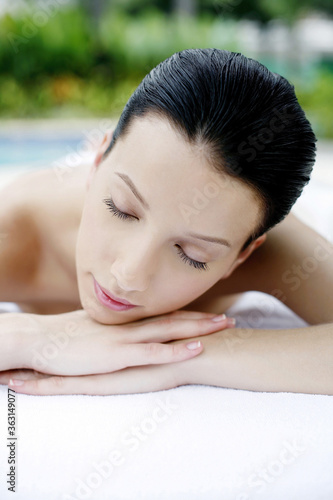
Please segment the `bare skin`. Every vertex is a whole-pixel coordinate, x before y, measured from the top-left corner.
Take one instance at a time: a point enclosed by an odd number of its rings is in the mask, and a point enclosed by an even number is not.
[[[2,279],[4,285],[0,287],[0,301],[9,301],[17,303],[23,311],[36,314],[57,314],[76,310],[82,308],[78,291],[75,266],[75,246],[86,190],[86,182],[91,165],[87,164],[66,172],[64,184],[60,184],[54,169],[48,169],[32,172],[22,175],[3,189],[1,199],[1,214],[7,213],[10,226],[6,228],[9,235],[3,242],[0,262]],[[228,309],[239,298],[241,293],[251,290],[263,291],[269,293],[279,286],[286,297],[285,304],[310,323],[316,323],[316,317],[309,308],[306,286],[309,280],[301,282],[298,293],[288,293],[288,285],[281,283],[281,274],[277,270],[290,268],[295,259],[294,230],[298,231],[298,247],[310,245],[311,236],[317,236],[315,232],[290,213],[284,221],[270,231],[264,244],[258,249],[228,278],[219,282],[200,297],[184,308],[206,312],[219,313]],[[309,277],[320,293],[320,278],[314,273]],[[320,308],[320,314],[329,320],[330,314],[324,311],[321,300],[316,300],[316,306]],[[311,300],[315,300],[318,295],[313,293]]]
[[[9,231],[12,242],[7,239],[5,243],[8,247],[8,259],[5,266],[13,271],[8,280],[15,280],[15,284],[8,289],[0,288],[0,300],[15,302],[25,312],[36,314],[57,314],[82,309],[77,284],[75,262],[75,248],[80,219],[84,202],[86,181],[91,165],[83,165],[66,174],[66,188],[59,184],[54,170],[48,169],[24,174],[4,190],[4,194],[8,193],[9,202],[4,195],[1,200],[5,213],[7,204],[13,203],[13,195],[18,196],[18,191],[23,190],[24,201],[19,201],[25,213],[24,217],[17,216],[12,225],[16,227],[15,232]],[[205,312],[220,312],[225,310],[237,300],[240,295],[230,293],[221,295],[214,307],[202,299],[202,306],[196,309]],[[16,252],[10,250],[15,246]],[[1,262],[5,262],[4,255]]]
[[[60,314],[82,309],[77,279],[75,250],[80,222],[86,195],[87,181],[92,169],[92,165],[83,165],[64,174],[64,182],[60,182],[56,172],[52,169],[25,174],[3,190],[0,203],[2,217],[1,232],[7,236],[3,239],[0,262],[0,301],[10,301],[18,303],[25,312],[40,315]],[[210,289],[179,309],[207,313],[223,313],[239,298],[240,294],[249,290],[255,290],[275,295],[311,325],[318,325],[318,329],[304,329],[305,347],[312,353],[312,341],[317,343],[322,333],[322,352],[327,351],[327,336],[331,331],[320,328],[333,321],[331,299],[333,288],[332,246],[314,231],[290,214],[285,220],[269,232],[231,274],[216,282]],[[272,373],[272,383],[267,372],[263,389],[260,381],[242,380],[236,372],[232,378],[232,372],[237,366],[237,361],[230,365],[230,379],[226,381],[225,374],[211,368],[211,360],[216,358],[219,367],[223,365],[216,355],[222,344],[218,342],[225,324],[220,332],[203,337],[207,332],[203,332],[200,338],[206,347],[202,356],[185,361],[187,373],[176,381],[175,386],[187,383],[202,383],[259,390],[288,390],[288,380],[276,381],[276,374]],[[151,372],[162,379],[167,376],[167,366],[153,366],[129,368],[113,374],[94,375],[98,391],[80,393],[116,393],[115,389],[120,393],[153,390]],[[282,339],[282,335],[276,336],[279,331],[271,331],[271,338],[266,331],[254,332],[252,337],[254,353],[263,344],[269,355],[275,353],[269,346],[274,346],[277,338]],[[74,377],[63,377],[61,389],[59,382],[55,382],[55,390],[41,386],[25,389],[27,393],[75,393]],[[307,381],[294,379],[294,385],[291,390],[306,392],[330,393],[320,378],[317,387],[311,387]],[[306,275],[302,267],[303,261],[314,254],[317,264],[315,271]],[[286,340],[290,346],[295,345],[293,329],[289,331],[291,338]],[[296,364],[290,353],[290,369]],[[70,378],[74,385],[65,387]],[[142,384],[139,388],[136,384],[139,378]],[[237,328],[230,330],[237,336]],[[103,388],[103,383],[107,384],[106,392]],[[183,340],[174,340],[174,345]],[[297,334],[297,342],[302,341]],[[260,340],[264,332],[265,339]]]
[[[7,274],[7,282],[0,286],[0,300],[16,302],[24,312],[38,314],[56,314],[81,309],[76,272],[75,249],[82,212],[86,194],[86,186],[91,166],[87,164],[60,174],[53,169],[48,169],[24,174],[4,189],[1,199],[1,213],[8,214],[8,234],[2,250],[0,266],[8,270],[2,273],[2,281]],[[225,293],[219,291],[217,296],[215,292],[218,287],[214,287],[193,302],[198,311],[218,313],[224,311],[237,300],[244,287],[240,286],[239,280],[228,279]],[[193,303],[189,303],[185,308],[190,310]],[[207,302],[206,296],[211,297]]]

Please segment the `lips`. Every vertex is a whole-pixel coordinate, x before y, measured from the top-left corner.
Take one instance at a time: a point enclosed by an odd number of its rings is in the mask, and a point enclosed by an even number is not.
[[[102,287],[102,286],[97,283],[98,285],[104,293],[106,295],[111,299],[116,302],[126,305],[135,306],[135,304],[130,303],[130,302],[123,299],[121,299],[117,297],[112,294],[106,289]]]
[[[110,309],[117,311],[125,311],[138,306],[135,305],[125,300],[115,296],[108,291],[109,290],[102,288],[93,276],[95,294],[100,303]]]

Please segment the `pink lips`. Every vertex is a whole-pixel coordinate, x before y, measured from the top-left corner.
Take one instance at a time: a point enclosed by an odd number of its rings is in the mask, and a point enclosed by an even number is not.
[[[109,308],[113,310],[121,311],[130,309],[137,306],[125,300],[118,298],[114,296],[107,290],[100,286],[94,278],[94,285],[95,293],[99,301],[104,305]]]

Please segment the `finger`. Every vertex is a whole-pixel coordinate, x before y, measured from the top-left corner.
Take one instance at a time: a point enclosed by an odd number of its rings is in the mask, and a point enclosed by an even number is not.
[[[177,310],[170,313],[167,313],[163,315],[154,316],[135,321],[130,323],[126,324],[126,326],[139,326],[145,324],[162,320],[171,317],[174,319],[194,319],[209,318],[217,316],[215,313],[201,312],[197,311]]]
[[[11,379],[15,379],[16,378],[25,380],[26,379],[31,379],[38,378],[46,376],[46,375],[36,371],[28,369],[15,369],[11,370],[8,370],[0,372],[0,384],[7,385],[9,384],[9,380]]]
[[[0,384],[7,385],[8,385],[9,379],[14,376],[15,373],[16,375],[16,370],[9,370],[7,371],[2,371],[0,374]]]
[[[227,318],[224,314],[220,321],[213,321],[211,317],[201,317],[197,319],[185,319],[172,317],[167,317],[159,321],[146,324],[138,327],[134,330],[125,333],[124,341],[133,342],[164,342],[171,340],[184,339],[190,337],[194,337],[211,333],[231,326],[230,320],[233,318]]]
[[[72,394],[93,395],[102,395],[125,394],[141,393],[169,389],[176,386],[174,381],[163,367],[157,366],[149,367],[132,367],[112,373],[82,376],[66,377],[53,376],[46,379],[24,381],[23,385],[19,386],[13,386],[14,391],[22,394],[39,395],[68,395]]]
[[[123,350],[122,357],[126,362],[126,367],[153,365],[157,365],[178,362],[190,359],[200,354],[203,350],[203,345],[201,341],[192,340],[187,343],[181,342],[172,344],[154,343],[144,343],[123,345]]]
[[[79,394],[76,390],[80,385],[77,379],[86,378],[88,379],[91,376],[73,377],[69,376],[65,377],[59,376],[50,376],[50,377],[31,380],[22,380],[12,379],[8,385],[17,393],[33,395]],[[89,382],[87,379],[87,387],[89,386]]]
[[[217,314],[213,313],[199,311],[185,310],[177,310],[172,312],[165,315],[159,316],[158,319],[164,319],[171,316],[172,318],[177,319],[194,319],[209,318],[217,316]]]

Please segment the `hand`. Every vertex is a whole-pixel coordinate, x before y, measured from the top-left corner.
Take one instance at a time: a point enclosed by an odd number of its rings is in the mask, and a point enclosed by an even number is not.
[[[77,394],[94,395],[107,395],[141,393],[158,391],[170,389],[182,385],[195,384],[216,385],[210,373],[223,370],[223,362],[222,355],[227,339],[224,326],[222,330],[196,338],[201,340],[204,346],[204,352],[200,355],[186,361],[156,365],[138,366],[126,368],[112,373],[94,375],[61,377],[48,375],[30,370],[18,370],[3,372],[0,376],[0,383],[8,383],[16,392],[34,395]],[[24,385],[16,386],[9,381],[12,377],[25,380]],[[168,342],[170,344],[180,344],[182,340]],[[229,322],[230,327],[235,326]],[[234,334],[234,328],[230,333]]]
[[[28,338],[30,345],[26,348],[24,368],[32,369],[48,374],[73,376],[109,373],[133,366],[170,363],[184,361],[198,355],[202,350],[202,345],[197,349],[189,350],[183,340],[190,336],[205,335],[228,326],[227,318],[217,323],[210,320],[216,315],[205,313],[182,310],[121,325],[105,325],[96,322],[83,310],[58,315],[37,316],[40,326],[39,331]],[[170,345],[162,343],[176,339],[181,339],[178,345]]]
[[[0,372],[0,384],[4,384],[9,386],[15,391],[23,394],[38,395],[82,394],[85,395],[107,395],[140,393],[165,390],[180,385],[175,377],[177,372],[174,368],[177,363],[169,363],[171,364],[151,365],[125,368],[116,372],[104,374],[79,376],[53,376],[32,370],[25,369],[19,370],[11,370]],[[13,381],[22,384],[18,386],[13,383]]]
[[[0,385],[12,385],[11,382],[12,379],[15,379],[23,381],[27,380],[31,381],[39,379],[49,378],[52,376],[34,370],[26,369],[15,369],[9,370],[0,371]]]
[[[35,371],[27,370],[19,372],[23,374],[19,378],[14,371],[3,372],[0,382],[9,384],[15,391],[20,393],[41,395],[62,394],[79,394],[100,395],[121,394],[138,393],[165,390],[189,383],[189,375],[186,371],[186,361],[143,366],[133,366],[111,373],[96,375],[76,376],[69,376],[63,377],[46,375]],[[23,385],[18,386],[8,383],[11,377],[27,380]],[[224,329],[234,325],[228,320],[217,323],[219,329]],[[205,335],[193,339],[199,338],[205,341],[222,332],[217,332],[209,335]],[[199,320],[203,313],[187,312],[193,315],[197,315]],[[143,323],[152,322],[155,318],[144,319]],[[170,344],[181,344],[182,340],[168,342]],[[214,345],[215,340],[207,344]],[[177,313],[183,313],[186,311],[178,311]]]
[[[200,356],[194,357],[186,362],[181,361],[174,364],[176,373],[175,375],[179,385],[197,384],[224,387],[231,387],[230,382],[230,363],[233,363],[233,353],[238,352],[241,347],[249,336],[248,330],[235,327],[235,323],[230,319],[229,328],[220,330],[205,336],[197,337],[196,340],[200,340],[203,345],[203,351]],[[169,343],[177,345],[180,340],[176,340]]]

